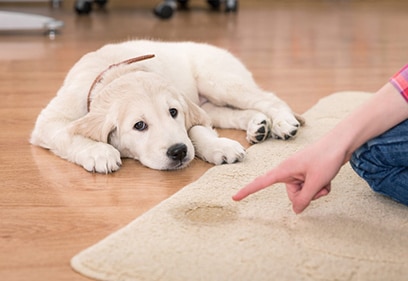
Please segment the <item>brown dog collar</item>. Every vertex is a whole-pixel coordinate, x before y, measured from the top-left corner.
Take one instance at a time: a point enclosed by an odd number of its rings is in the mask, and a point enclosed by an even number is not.
[[[104,74],[113,68],[123,65],[128,65],[137,62],[155,57],[155,55],[151,54],[147,55],[145,55],[133,58],[128,59],[121,62],[117,63],[111,65],[100,73],[95,79],[92,84],[89,90],[87,100],[87,109],[88,113],[90,111],[91,97],[92,92],[97,84],[101,82],[103,79]]]

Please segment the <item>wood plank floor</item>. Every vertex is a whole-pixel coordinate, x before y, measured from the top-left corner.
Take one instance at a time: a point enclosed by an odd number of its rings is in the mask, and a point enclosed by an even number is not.
[[[408,60],[408,38],[405,33],[408,20],[408,2],[404,0],[377,1],[373,0],[337,1],[333,0],[293,1],[249,0],[240,2],[239,14],[208,12],[204,1],[192,1],[190,12],[179,12],[169,21],[160,21],[151,14],[153,1],[111,1],[106,11],[94,11],[91,15],[78,17],[72,11],[73,1],[64,1],[62,8],[52,9],[45,5],[22,5],[0,4],[0,10],[27,11],[57,17],[65,22],[65,27],[60,35],[53,41],[37,33],[0,34],[0,280],[87,280],[70,269],[69,260],[76,253],[125,225],[203,174],[211,165],[196,159],[188,168],[181,171],[166,172],[147,169],[135,161],[125,160],[121,171],[108,175],[92,174],[75,165],[62,160],[43,149],[31,146],[28,142],[31,129],[39,112],[55,94],[70,67],[84,54],[110,42],[116,42],[134,38],[151,38],[163,40],[188,40],[208,42],[228,49],[243,60],[262,87],[274,91],[301,114],[320,98],[336,91],[349,90],[375,91]],[[221,134],[238,140],[247,146],[242,132],[224,130]]]

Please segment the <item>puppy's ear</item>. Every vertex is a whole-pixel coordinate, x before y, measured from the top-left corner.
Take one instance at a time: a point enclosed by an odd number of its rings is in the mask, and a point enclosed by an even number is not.
[[[198,125],[200,125],[208,127],[212,127],[211,119],[210,118],[206,112],[200,107],[191,101],[187,98],[184,98],[184,103],[185,109],[184,107],[186,127],[188,131],[191,127]]]
[[[109,117],[105,115],[93,113],[88,113],[88,114],[72,123],[70,128],[70,132],[74,134],[81,135],[90,139],[101,142],[108,143],[110,133],[114,131],[116,128],[115,124],[111,121]]]

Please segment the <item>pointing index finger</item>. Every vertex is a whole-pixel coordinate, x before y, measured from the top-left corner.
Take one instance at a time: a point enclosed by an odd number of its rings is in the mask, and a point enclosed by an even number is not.
[[[266,174],[259,177],[254,180],[248,184],[236,193],[232,198],[233,200],[238,201],[239,201],[245,198],[249,195],[252,194],[269,186],[280,181],[276,175],[275,174],[275,170],[272,170]]]

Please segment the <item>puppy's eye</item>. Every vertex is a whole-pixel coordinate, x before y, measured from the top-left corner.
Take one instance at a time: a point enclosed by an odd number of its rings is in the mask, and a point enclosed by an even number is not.
[[[137,122],[134,126],[134,129],[139,131],[143,131],[147,129],[147,127],[148,127],[146,123],[142,121]]]
[[[178,110],[174,108],[170,108],[172,109],[169,109],[170,115],[174,118],[176,118],[178,114]]]

